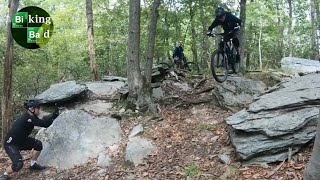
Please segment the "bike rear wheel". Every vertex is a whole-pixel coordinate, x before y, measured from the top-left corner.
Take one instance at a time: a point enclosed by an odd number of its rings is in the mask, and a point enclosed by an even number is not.
[[[200,70],[198,66],[193,62],[187,62],[185,66],[187,66],[185,68],[189,73],[193,75],[196,75],[200,74]]]
[[[162,62],[158,64],[161,65],[163,69],[170,69],[171,67],[168,63]]]
[[[211,68],[212,74],[215,80],[220,83],[224,82],[227,78],[228,74],[228,63],[226,59],[225,53],[223,53],[220,51],[216,51],[212,54],[211,61]]]

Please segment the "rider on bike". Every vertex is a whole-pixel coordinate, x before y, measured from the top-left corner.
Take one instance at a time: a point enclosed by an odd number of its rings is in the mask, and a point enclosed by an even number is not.
[[[240,56],[239,49],[240,44],[239,40],[240,34],[240,29],[237,27],[241,26],[241,20],[229,12],[226,12],[222,7],[218,7],[215,12],[216,17],[209,28],[208,27],[208,31],[206,34],[210,36],[213,28],[218,27],[216,26],[221,25],[224,31],[224,32],[229,33],[227,32],[232,32],[225,37],[225,41],[229,41],[233,37],[232,42],[234,45],[237,52],[236,58],[237,64],[240,60]]]
[[[172,56],[174,60],[174,63],[178,65],[180,63],[181,63],[184,58],[183,47],[182,43],[181,42],[177,42],[176,46],[173,52],[173,56]]]

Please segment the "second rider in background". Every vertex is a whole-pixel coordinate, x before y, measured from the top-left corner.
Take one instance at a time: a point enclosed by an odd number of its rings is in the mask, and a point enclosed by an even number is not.
[[[181,65],[185,63],[183,61],[184,59],[183,46],[181,42],[177,42],[176,46],[173,52],[173,57],[172,55],[175,64],[180,68],[184,66]]]

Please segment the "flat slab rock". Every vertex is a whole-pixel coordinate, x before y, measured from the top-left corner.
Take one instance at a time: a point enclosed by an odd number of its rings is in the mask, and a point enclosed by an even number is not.
[[[231,136],[231,140],[236,149],[236,153],[242,160],[253,162],[259,162],[263,161],[267,163],[270,162],[281,161],[285,159],[289,147],[298,149],[314,138],[319,111],[320,99],[320,74],[309,74],[304,76],[294,78],[289,81],[283,83],[274,91],[261,96],[247,108],[226,119],[227,124],[231,126],[232,130]]]
[[[73,167],[76,165],[82,165],[90,158],[96,158],[105,148],[118,143],[120,140],[122,132],[119,124],[115,119],[107,117],[101,118],[96,118],[85,112],[80,110],[71,110],[63,113],[57,118],[49,128],[45,129],[41,129],[35,137],[43,142],[43,150],[38,160],[40,164],[58,168],[59,169],[68,169]]]
[[[40,94],[36,96],[36,98],[41,99],[42,99],[44,103],[51,103],[65,101],[77,96],[78,96],[85,91],[86,91],[86,86],[84,85],[79,84],[74,81],[68,81],[64,82],[51,85],[50,88]]]
[[[121,81],[112,81],[110,82],[90,82],[86,83],[87,86],[89,91],[90,91],[96,96],[103,97],[111,97],[116,94],[116,93],[121,87],[125,85],[125,83]]]
[[[212,92],[215,97],[223,104],[227,106],[240,107],[244,107],[253,102],[256,97],[264,93],[266,88],[266,85],[261,81],[259,81],[248,79],[241,77],[228,77],[227,81],[223,83],[218,83]]]
[[[320,71],[320,65],[319,61],[315,60],[299,58],[291,57],[286,57],[281,60],[281,67],[282,69],[291,73],[300,73],[300,72],[304,73],[308,73],[313,72]]]
[[[96,100],[94,101],[90,101],[84,104],[79,105],[76,109],[85,110],[83,111],[89,112],[95,115],[106,115],[110,114],[111,110],[113,106],[113,104],[108,102],[105,102],[100,100]]]

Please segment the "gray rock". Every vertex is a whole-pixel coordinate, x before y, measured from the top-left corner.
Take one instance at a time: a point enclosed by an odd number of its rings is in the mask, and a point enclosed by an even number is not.
[[[228,153],[222,153],[224,154],[219,154],[218,157],[222,163],[226,164],[230,164],[231,159],[230,158],[230,154]]]
[[[308,142],[314,137],[316,128],[315,126],[315,122],[311,123],[311,121],[307,126],[303,128],[296,131],[295,133],[284,135],[277,137],[269,137],[265,135],[257,133],[245,133],[241,131],[234,131],[231,134],[231,140],[234,146],[235,146],[236,152],[239,157],[244,160],[249,160],[255,157],[259,157],[262,155],[268,155],[278,153],[283,151],[284,149],[286,152],[289,147],[300,147]],[[268,162],[275,162],[267,158]]]
[[[118,81],[127,82],[127,78],[115,76],[104,76],[103,79],[105,81]]]
[[[225,105],[223,106],[243,107],[247,106],[249,104],[254,101],[255,98],[265,92],[266,88],[266,85],[261,81],[257,81],[240,77],[229,77],[225,83],[220,83],[216,85],[213,91],[213,95],[218,99],[219,103]]]
[[[36,98],[41,99],[42,99],[44,103],[49,103],[65,101],[80,95],[82,93],[86,91],[86,87],[83,85],[78,84],[74,81],[66,81],[68,82],[64,82],[56,84],[51,85],[50,88],[40,94],[36,96]]]
[[[320,97],[320,74],[309,74],[307,75],[293,78],[280,84],[272,91],[261,96],[247,108],[226,119],[227,124],[232,128],[231,140],[236,150],[237,155],[246,162],[255,163],[266,163],[278,161],[282,161],[287,158],[288,148],[294,148],[293,154],[303,146],[314,138],[319,111]]]
[[[140,123],[139,125],[135,126],[132,130],[131,135],[130,133],[129,138],[131,138],[143,132],[143,127]]]
[[[281,60],[281,68],[285,71],[289,72],[290,73],[300,73],[300,72],[304,73],[308,73],[313,72],[320,71],[320,65],[319,61],[315,60],[306,59],[300,58],[290,57],[286,57]]]
[[[101,152],[98,157],[97,164],[97,166],[104,168],[106,168],[110,166],[111,164],[111,159],[107,153],[105,152]]]
[[[163,98],[164,94],[164,92],[163,92],[161,87],[157,87],[159,88],[153,88],[152,91],[152,96],[157,99],[159,99]]]
[[[125,83],[121,81],[114,81],[110,82],[90,82],[86,83],[87,86],[89,91],[91,91],[95,96],[102,97],[107,97],[111,98],[116,95],[116,93],[121,87],[125,85]]]
[[[143,159],[148,155],[152,153],[155,149],[155,148],[151,142],[150,140],[144,139],[140,137],[132,137],[134,138],[130,138],[126,149],[126,160],[133,163],[136,167],[137,166],[142,163],[143,163]]]
[[[69,169],[76,165],[80,165],[86,162],[90,158],[94,158],[107,147],[119,142],[121,135],[121,129],[119,124],[115,119],[106,117],[102,118],[96,118],[85,112],[80,110],[73,110],[69,111],[66,111],[57,118],[50,127],[45,130],[39,132],[36,137],[43,142],[43,149],[38,161],[42,164],[55,167],[59,169]]]
[[[232,116],[227,118],[226,121],[229,125],[232,125],[232,128],[243,131],[248,132],[258,132],[266,135],[271,137],[275,136],[279,136],[287,134],[292,133],[304,127],[308,122],[316,120],[318,116],[319,110],[317,107],[303,107],[300,109],[294,109],[290,108],[279,111],[265,112],[265,111],[257,113],[251,113],[244,110],[241,111]]]
[[[184,82],[182,83],[176,82],[174,83],[173,84],[173,85],[180,89],[184,91],[190,91],[193,89],[187,84],[189,83]]]
[[[84,104],[82,104],[75,109],[77,109],[84,110],[88,112],[91,112],[96,115],[106,115],[111,113],[111,111],[113,104],[111,103],[106,102],[99,100],[95,100],[97,101],[91,101]]]

